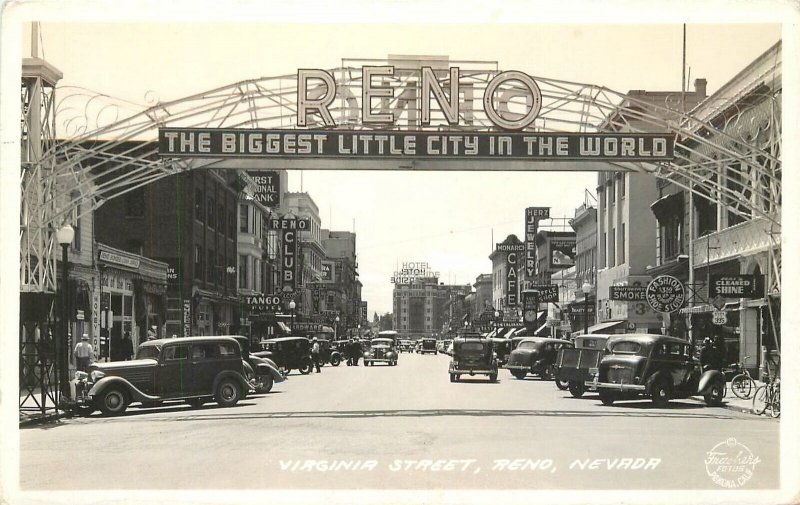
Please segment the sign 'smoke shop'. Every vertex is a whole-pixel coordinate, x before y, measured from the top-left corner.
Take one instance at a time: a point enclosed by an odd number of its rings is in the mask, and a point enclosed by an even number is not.
[[[338,85],[332,73],[319,69],[299,69],[297,75],[297,93],[296,124],[301,129],[159,128],[159,154],[168,157],[282,157],[333,158],[341,157],[380,158],[416,157],[420,158],[530,160],[668,161],[673,158],[675,136],[667,133],[603,133],[522,131],[533,125],[543,108],[542,92],[532,77],[521,71],[506,71],[495,74],[484,89],[482,108],[486,117],[501,133],[463,129],[461,122],[467,112],[473,113],[477,108],[461,91],[460,68],[451,66],[446,86],[441,82],[433,69],[425,66],[416,71],[420,94],[411,101],[405,94],[408,83],[397,86],[389,85],[395,77],[394,66],[363,66],[360,91],[357,95],[347,85]],[[399,86],[404,100],[420,119],[412,125],[419,128],[448,125],[459,128],[453,131],[423,131],[400,127],[396,112],[384,104],[400,99],[396,92]],[[347,124],[359,124],[369,130],[342,130],[330,110],[333,103],[345,105]],[[510,95],[526,102],[523,111],[509,111]],[[303,129],[312,125],[316,130]]]

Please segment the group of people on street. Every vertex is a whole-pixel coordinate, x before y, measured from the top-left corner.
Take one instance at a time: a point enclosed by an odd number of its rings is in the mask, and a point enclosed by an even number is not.
[[[345,353],[347,360],[347,366],[358,366],[359,361],[363,355],[363,351],[360,339],[356,337],[347,342],[345,346]]]
[[[704,370],[712,369],[721,370],[729,364],[726,361],[726,348],[724,339],[721,334],[717,334],[712,337],[705,337],[700,347],[700,353],[699,357],[701,366]]]

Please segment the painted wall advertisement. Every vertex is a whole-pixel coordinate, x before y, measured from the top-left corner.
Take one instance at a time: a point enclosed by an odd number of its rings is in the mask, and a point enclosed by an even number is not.
[[[575,264],[576,250],[576,238],[572,237],[566,238],[552,238],[549,242],[549,247],[550,269],[569,268]]]

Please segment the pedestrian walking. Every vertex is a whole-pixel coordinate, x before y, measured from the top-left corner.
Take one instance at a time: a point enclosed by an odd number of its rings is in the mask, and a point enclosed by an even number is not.
[[[316,372],[319,373],[321,372],[320,363],[320,345],[316,337],[312,338],[312,346],[311,353],[313,364],[316,368]]]
[[[154,324],[148,331],[147,334],[147,341],[156,339],[157,336],[156,327]]]
[[[93,349],[90,343],[88,334],[84,333],[82,336],[81,341],[76,345],[73,353],[75,357],[77,370],[88,372],[88,367],[92,360],[94,355]]]
[[[354,340],[354,344],[353,365],[357,367],[362,354],[362,350],[361,343],[358,337],[357,336]]]
[[[120,355],[122,360],[130,360],[133,355],[133,345],[129,331],[126,331],[123,339],[121,342],[121,348]]]

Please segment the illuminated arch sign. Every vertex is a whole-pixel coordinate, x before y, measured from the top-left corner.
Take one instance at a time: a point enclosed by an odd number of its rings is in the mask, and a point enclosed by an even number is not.
[[[484,115],[498,132],[470,131],[471,122],[460,98],[472,84],[461,82],[460,68],[452,66],[449,71],[423,66],[418,70],[414,82],[399,86],[395,79],[395,67],[389,66],[362,66],[360,89],[338,84],[330,72],[318,69],[300,69],[297,75],[296,129],[265,129],[161,128],[159,132],[159,154],[166,157],[235,158],[349,158],[378,159],[411,158],[451,160],[565,161],[584,160],[633,162],[658,162],[673,160],[675,136],[668,133],[599,133],[567,132],[561,133],[528,131],[543,110],[542,94],[535,80],[521,71],[498,72],[487,84],[481,101]],[[402,101],[418,121],[415,126],[400,126],[397,112],[386,104]],[[345,120],[352,129],[342,129],[331,112],[332,106],[341,102],[352,112]],[[437,112],[437,124],[432,126],[432,109]],[[437,126],[439,131],[411,130]],[[304,129],[311,124],[315,124],[315,129]]]

